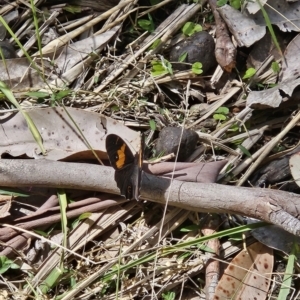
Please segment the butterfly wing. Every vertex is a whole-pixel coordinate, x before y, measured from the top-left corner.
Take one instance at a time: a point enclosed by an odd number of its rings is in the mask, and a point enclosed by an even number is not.
[[[108,154],[111,165],[115,170],[120,170],[124,168],[129,165],[134,163],[134,156],[132,152],[128,146],[123,139],[122,139],[118,136],[114,134],[109,134],[106,139],[106,146],[107,154]]]
[[[129,147],[125,142],[125,141],[118,136],[114,134],[109,134],[106,139],[106,148],[109,158],[111,165],[115,170],[115,180],[119,189],[120,189],[120,194],[128,199],[138,198],[138,195],[135,194],[137,189],[135,186],[137,172],[136,174],[136,159]]]

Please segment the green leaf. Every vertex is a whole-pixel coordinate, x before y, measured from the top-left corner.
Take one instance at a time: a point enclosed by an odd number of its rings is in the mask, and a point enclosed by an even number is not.
[[[62,99],[67,96],[71,94],[72,90],[62,90],[54,94],[54,99],[57,101]]]
[[[81,13],[82,10],[80,6],[76,6],[66,5],[68,6],[64,6],[63,9],[64,10],[70,12],[74,14],[77,13]]]
[[[68,205],[67,201],[67,197],[65,192],[64,189],[58,189],[57,193],[58,195],[59,204],[60,208],[61,224],[63,236],[62,246],[66,247],[68,246],[67,243],[68,225],[67,212],[67,205]],[[64,252],[62,252],[61,257],[60,265],[60,269],[63,269]]]
[[[10,188],[6,188],[6,190],[0,189],[0,195],[9,195],[13,197],[28,197],[31,195],[29,194],[25,194],[21,192],[14,191],[13,187],[12,189],[11,187],[11,191]]]
[[[149,20],[145,19],[139,19],[137,22],[140,27],[144,30],[150,32],[154,32],[155,26],[154,28],[154,24],[152,18],[150,14],[148,14]]]
[[[239,131],[239,126],[237,124],[234,124],[227,130],[233,132]]]
[[[239,234],[233,234],[229,236],[229,240],[234,241],[240,241],[244,239],[244,235],[241,233],[237,233]]]
[[[156,122],[155,121],[151,119],[149,122],[150,129],[153,131],[157,130],[156,129]]]
[[[166,68],[169,74],[173,75],[173,71],[171,63],[169,61],[165,60]]]
[[[175,292],[169,291],[166,293],[162,293],[162,299],[165,300],[174,300],[176,295]]]
[[[256,0],[260,8],[264,18],[267,26],[271,35],[273,42],[275,45],[277,49],[281,55],[281,57],[284,57],[280,47],[277,39],[275,34],[269,17],[266,11],[262,5],[260,1],[261,0]]]
[[[226,3],[227,5],[228,0],[218,0],[217,2],[217,6],[220,7],[225,5]]]
[[[256,71],[254,68],[251,68],[247,69],[247,70],[244,76],[243,75],[243,79],[247,79],[250,78],[255,75]]]
[[[151,61],[152,68],[151,71],[151,75],[155,77],[156,76],[168,74],[168,73],[172,75],[173,73],[172,66],[170,62],[165,59],[160,60],[162,61],[156,60]]]
[[[199,24],[197,24],[192,22],[188,22],[183,26],[182,31],[184,35],[189,36],[193,35],[194,33],[202,31],[202,26]]]
[[[5,256],[0,256],[0,274],[6,273],[5,272],[9,269],[19,269],[19,266]]]
[[[230,0],[230,6],[231,6],[236,9],[239,10],[241,8],[241,4],[240,0]]]
[[[198,62],[196,62],[192,64],[192,72],[195,74],[199,75],[203,73],[202,67],[202,63]]]
[[[226,116],[222,114],[214,114],[213,117],[215,120],[225,121],[226,120]]]
[[[161,43],[161,39],[158,39],[153,42],[153,43],[150,47],[151,50],[153,50],[157,48]]]
[[[187,56],[187,52],[183,52],[185,53],[182,53],[179,57],[178,61],[181,62],[185,61],[185,60]]]
[[[120,109],[120,107],[116,105],[114,105],[110,108],[112,112],[117,111],[121,110]]]
[[[278,63],[276,62],[272,62],[272,63],[271,67],[274,73],[279,73],[280,69],[280,67]]]
[[[288,257],[288,261],[286,267],[285,273],[282,281],[283,283],[281,286],[277,300],[282,300],[289,299],[288,297],[291,291],[291,287],[292,287],[294,270],[295,262],[297,262],[297,257],[299,257],[299,250],[298,246],[296,242],[294,242],[293,245],[292,250],[289,256]]]
[[[81,214],[78,219],[81,220],[87,219],[93,214],[91,212],[87,212],[82,214]]]
[[[36,142],[39,146],[40,149],[44,156],[45,154],[46,156],[46,151],[43,145],[43,141],[41,136],[37,128],[32,120],[26,111],[24,111],[15,98],[12,92],[11,91],[4,82],[0,81],[0,89],[2,92],[7,98],[22,114]],[[1,17],[0,15],[0,19],[1,21]]]
[[[200,227],[197,225],[188,225],[190,226],[185,226],[185,227],[180,229],[180,232],[189,232],[197,230],[199,230]]]
[[[226,107],[220,107],[214,112],[218,114],[228,115],[229,113],[229,109]]]
[[[247,149],[243,146],[242,145],[238,145],[238,147],[243,153],[244,154],[248,157],[252,157],[251,153],[247,150],[249,149]]]
[[[24,94],[32,98],[37,99],[42,99],[46,98],[50,96],[50,94],[46,92],[41,92],[35,91],[37,92],[29,92]]]
[[[81,220],[83,220],[88,219],[91,215],[93,213],[87,212],[82,214],[77,218],[77,219],[72,222],[71,228],[74,229],[76,226],[77,228],[77,226]]]

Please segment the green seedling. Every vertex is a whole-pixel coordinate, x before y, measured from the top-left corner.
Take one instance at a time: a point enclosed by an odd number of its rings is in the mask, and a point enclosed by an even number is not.
[[[219,107],[215,112],[215,114],[213,116],[214,119],[220,121],[226,121],[228,117],[229,111],[230,110],[226,107]]]
[[[153,20],[150,14],[148,14],[148,20],[146,19],[139,19],[137,22],[138,24],[142,29],[151,33],[154,32],[155,28]]]
[[[161,60],[155,60],[151,61],[152,68],[151,70],[151,74],[153,77],[169,74],[173,75],[173,71],[171,63],[167,60],[162,57]]]
[[[256,74],[256,70],[253,68],[248,68],[245,73],[243,77],[243,79],[248,79],[252,77]]]
[[[192,22],[189,22],[185,23],[185,24],[182,29],[182,33],[186,36],[190,36],[197,32],[203,31],[202,30],[202,26],[199,24],[197,24]]]
[[[195,74],[199,75],[203,73],[202,65],[203,64],[199,62],[195,62],[194,64],[193,62],[192,68],[192,72]]]

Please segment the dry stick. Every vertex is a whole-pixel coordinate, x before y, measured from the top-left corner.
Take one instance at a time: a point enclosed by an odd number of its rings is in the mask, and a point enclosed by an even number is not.
[[[220,272],[220,263],[218,260],[210,259],[207,263],[205,270],[206,279],[205,282],[205,289],[206,299],[209,300],[214,299],[215,290],[219,280]],[[220,224],[220,219],[218,215],[210,215],[208,220],[205,225],[205,228],[203,228],[202,232],[205,236],[210,235],[215,233]],[[220,240],[218,239],[208,240],[207,247],[213,250],[214,254],[211,256],[219,255],[220,245]]]
[[[18,235],[13,238],[10,239],[6,244],[6,248],[3,249],[0,253],[0,255],[5,256],[9,256],[15,249],[17,250],[23,248],[31,237],[30,234],[26,233],[19,233]],[[34,213],[32,214],[39,214],[39,212],[47,209],[51,209],[54,206],[58,204],[58,199],[56,195],[52,195],[42,206],[38,208],[38,210]],[[5,227],[3,231],[9,231],[10,229]]]
[[[249,177],[253,172],[267,156],[278,143],[300,120],[300,110],[297,114],[283,130],[274,138],[269,142],[264,151],[251,167],[249,168],[245,174],[241,179],[238,184],[238,186],[241,186]]]
[[[244,215],[275,224],[296,235],[300,235],[300,221],[295,218],[299,216],[300,208],[299,195],[282,191],[256,188],[235,187],[209,183],[199,183],[185,182],[174,180],[172,184],[172,189],[169,193],[170,180],[144,173],[143,178],[141,192],[141,198],[147,200],[160,203],[165,204],[167,196],[170,192],[169,204],[178,207],[189,210],[201,212],[230,213]],[[75,163],[57,162],[42,160],[0,160],[0,182],[2,186],[18,187],[25,186],[31,187],[32,186],[66,188],[106,192],[110,193],[119,194],[119,191],[114,180],[114,170],[110,167],[95,165]]]
[[[98,211],[127,202],[124,198],[116,200],[107,200],[89,205],[83,208],[75,209],[71,210],[66,213],[68,219],[74,218],[79,216],[84,212],[94,212]],[[23,223],[19,223],[14,225],[27,230],[35,228],[38,228],[42,226],[48,226],[57,223],[61,218],[60,212],[59,213],[40,219],[28,221]],[[0,228],[0,241],[6,241],[11,238],[18,234],[18,232],[12,229]]]

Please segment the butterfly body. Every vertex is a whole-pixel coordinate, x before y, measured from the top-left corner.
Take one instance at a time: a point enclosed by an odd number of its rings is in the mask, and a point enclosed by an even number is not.
[[[129,200],[134,199],[138,200],[141,176],[142,152],[142,145],[140,151],[134,155],[133,153],[125,141],[117,135],[113,134],[109,134],[106,138],[106,148],[107,152],[111,165],[115,170],[115,180],[122,196]]]

